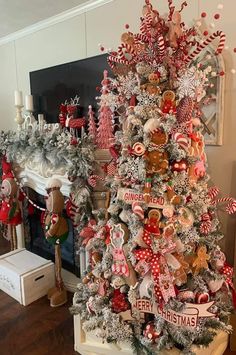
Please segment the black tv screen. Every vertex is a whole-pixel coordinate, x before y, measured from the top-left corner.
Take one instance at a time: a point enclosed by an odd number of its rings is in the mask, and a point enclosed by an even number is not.
[[[101,82],[103,77],[103,72],[105,69],[109,71],[109,67],[107,63],[107,55],[105,54],[56,66],[31,72],[30,73],[30,79],[31,93],[34,97],[34,114],[36,118],[39,113],[43,113],[47,122],[50,123],[54,123],[58,122],[58,117],[60,104],[71,98],[74,98],[77,94],[80,98],[79,115],[82,116],[87,115],[89,105],[92,105],[94,111],[97,112],[96,96],[99,96],[99,91],[96,89],[101,86]]]

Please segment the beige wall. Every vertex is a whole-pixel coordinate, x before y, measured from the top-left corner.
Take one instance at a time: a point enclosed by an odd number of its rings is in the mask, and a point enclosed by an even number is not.
[[[4,45],[0,46],[0,76],[1,80],[0,91],[0,129],[6,129],[15,128],[14,118],[13,93],[17,87],[25,93],[29,93],[29,72],[35,70],[99,54],[98,43],[102,43],[108,48],[116,48],[125,24],[129,22],[131,30],[137,31],[143,2],[143,0],[113,0],[113,2],[73,18],[49,27]],[[230,73],[230,69],[236,65],[236,57],[231,50],[223,52],[227,68],[225,98],[224,137],[224,144],[220,147],[207,147],[210,173],[215,184],[220,187],[223,194],[231,194],[236,197],[236,166],[235,162],[236,148],[235,134],[236,130],[236,102],[234,98],[236,87],[236,77]],[[226,32],[228,45],[232,48],[236,47],[235,15],[236,3],[228,0],[223,2],[225,6],[222,12],[222,19],[217,22],[217,26]],[[200,13],[204,10],[208,15],[207,21],[212,22],[213,14],[217,12],[217,6],[220,0],[189,0],[189,5],[184,14],[184,20],[190,25],[193,19],[197,19]],[[227,253],[231,262],[233,257],[235,226],[236,217],[222,218],[226,237],[225,244]],[[153,4],[157,5],[159,12],[166,12],[166,6],[167,0],[153,0]],[[175,3],[181,4],[179,0]]]

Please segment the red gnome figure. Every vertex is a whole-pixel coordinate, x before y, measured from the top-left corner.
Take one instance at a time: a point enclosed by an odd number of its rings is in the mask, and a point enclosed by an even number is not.
[[[51,179],[48,183],[46,188],[48,195],[46,199],[46,210],[43,223],[44,225],[45,236],[48,242],[55,245],[55,278],[56,286],[48,291],[48,298],[50,299],[50,303],[51,307],[57,307],[62,305],[67,302],[67,293],[65,288],[63,282],[61,274],[61,252],[60,245],[67,239],[68,235],[68,225],[66,219],[62,216],[62,212],[64,207],[64,198],[60,190],[61,186],[61,181],[56,179]]]
[[[19,202],[17,196],[18,192],[18,188],[11,170],[11,165],[7,162],[5,156],[2,161],[2,168],[3,172],[1,188],[1,198],[0,217],[0,221],[4,224],[8,225],[10,232],[11,251],[17,249],[17,243],[16,226],[22,223],[21,211],[20,209]]]

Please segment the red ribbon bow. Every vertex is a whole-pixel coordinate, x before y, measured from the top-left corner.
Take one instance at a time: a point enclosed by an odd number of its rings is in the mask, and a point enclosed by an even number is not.
[[[163,296],[161,292],[160,291],[159,276],[161,275],[161,270],[163,270],[168,267],[166,260],[163,255],[166,253],[170,252],[175,247],[175,243],[170,243],[168,247],[166,248],[161,250],[161,252],[155,253],[153,251],[151,247],[152,243],[152,241],[149,233],[145,232],[143,238],[144,242],[151,248],[143,248],[134,251],[135,256],[138,261],[142,261],[141,260],[145,261],[149,263],[154,283],[154,289],[156,298],[159,303],[163,300]]]

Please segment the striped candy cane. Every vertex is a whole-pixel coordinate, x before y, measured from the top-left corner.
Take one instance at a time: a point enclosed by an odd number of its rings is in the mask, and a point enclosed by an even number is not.
[[[236,200],[233,198],[229,197],[225,197],[225,198],[218,199],[214,201],[213,200],[213,205],[215,205],[221,203],[229,202],[225,209],[228,214],[230,214],[230,215],[235,213],[236,211]]]
[[[136,44],[138,44],[141,40],[141,42],[145,42],[145,43],[149,42],[149,41],[148,37],[144,34],[136,34],[134,35],[135,43]]]
[[[197,57],[198,54],[207,46],[216,38],[219,37],[220,41],[216,51],[216,55],[217,54],[221,53],[224,48],[226,36],[224,32],[220,31],[216,31],[203,42],[203,43],[198,45],[194,52],[189,55],[186,59],[185,61],[187,64],[192,60]]]
[[[125,62],[127,63],[125,64],[130,64],[132,62],[133,56],[133,55],[135,51],[133,47],[127,44],[122,43],[118,48],[118,55],[121,60]],[[125,53],[130,54],[132,57],[132,59],[130,60],[127,59],[125,55]],[[124,50],[125,48],[125,52]]]
[[[161,34],[158,38],[157,43],[158,44],[159,56],[162,57],[164,56],[165,44],[164,38]]]
[[[111,56],[113,55],[109,56],[108,55],[107,61],[109,65],[112,68],[110,69],[114,69],[115,67],[115,63],[122,64],[126,65],[127,63],[127,62],[116,56]]]
[[[211,200],[214,200],[215,198],[219,193],[219,188],[215,186],[214,187],[210,187],[208,190],[208,195],[210,199],[211,197]]]

